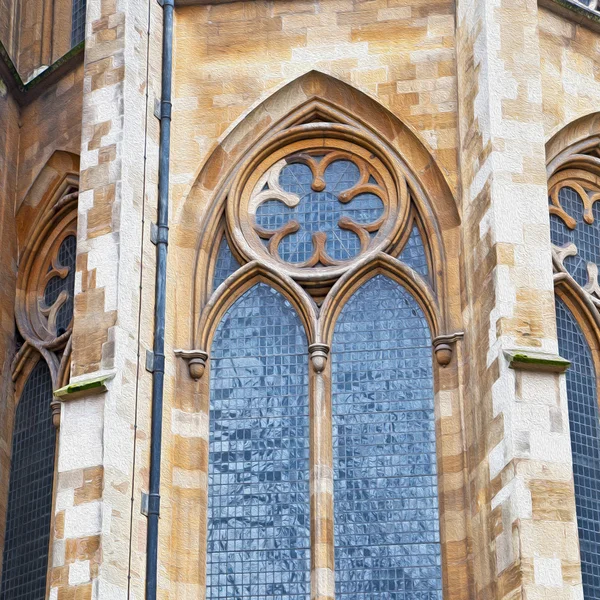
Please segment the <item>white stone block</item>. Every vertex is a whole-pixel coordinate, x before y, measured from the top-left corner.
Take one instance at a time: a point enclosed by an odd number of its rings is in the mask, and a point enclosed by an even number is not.
[[[534,557],[534,576],[536,584],[547,587],[562,587],[563,581],[561,563],[560,558],[552,558]]]
[[[102,520],[101,515],[101,502],[95,501],[68,508],[65,512],[65,529],[64,533],[66,539],[85,537],[96,535],[101,531]]]
[[[74,586],[79,585],[90,582],[90,560],[84,561],[76,561],[70,565],[69,570],[69,585]]]
[[[58,491],[56,495],[55,512],[59,512],[74,505],[74,489],[65,489],[67,490]]]
[[[88,399],[70,401],[63,403],[63,409],[60,432],[59,455],[58,468],[60,472],[68,471],[96,466],[102,464],[103,456],[103,405],[104,401],[102,397],[93,397]]]
[[[490,473],[490,479],[493,479],[501,472],[505,465],[505,453],[504,442],[500,442],[496,447],[492,449],[488,456],[489,469]]]
[[[52,551],[52,567],[59,567],[65,565],[65,551],[66,545],[65,540],[57,540],[53,542]]]

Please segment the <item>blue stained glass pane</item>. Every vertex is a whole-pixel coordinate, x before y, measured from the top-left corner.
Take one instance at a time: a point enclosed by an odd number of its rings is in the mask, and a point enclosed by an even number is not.
[[[217,330],[211,353],[208,534],[206,598],[234,600],[263,598],[269,600],[308,599],[310,595],[309,447],[307,341],[300,321],[288,302],[277,292],[264,284],[258,284],[241,297],[227,312]]]
[[[561,205],[565,212],[575,219],[577,225],[574,230],[570,230],[561,218],[555,215],[550,215],[551,239],[554,245],[561,247],[574,243],[578,250],[577,255],[566,257],[563,265],[579,285],[585,286],[588,281],[587,263],[590,262],[600,266],[600,203],[594,203],[592,210],[594,220],[593,224],[587,224],[583,219],[584,208],[580,198],[576,191],[569,187],[563,187],[558,194]]]
[[[342,310],[335,329],[332,352],[335,550],[336,599],[367,600],[441,600],[442,592],[431,342],[426,319],[412,296],[388,278],[377,275],[359,289]]]
[[[33,369],[26,382],[16,410],[13,434],[7,512],[0,600],[43,600],[46,596],[46,582],[51,523],[55,444],[55,430],[52,422],[50,406],[52,399],[52,383],[49,369],[42,359]]]
[[[559,353],[572,363],[566,374],[576,505],[580,544],[581,565],[584,594],[586,599],[600,598],[600,439],[598,405],[595,371],[589,346],[572,314],[563,302],[557,297],[556,308]]]
[[[256,214],[256,222],[258,226],[271,231],[277,230],[290,221],[295,220],[299,225],[299,230],[284,237],[279,246],[279,255],[283,260],[293,263],[300,263],[310,259],[314,251],[312,237],[315,232],[323,232],[327,235],[326,250],[331,257],[338,260],[347,260],[357,255],[361,249],[359,237],[356,233],[340,227],[339,222],[342,217],[346,217],[361,225],[367,225],[377,220],[383,213],[383,204],[380,198],[370,193],[359,194],[345,205],[338,200],[339,193],[351,189],[359,180],[359,169],[353,162],[346,160],[338,160],[330,164],[325,171],[324,177],[326,185],[324,191],[316,192],[312,190],[313,175],[309,167],[300,163],[292,163],[284,167],[280,173],[279,184],[285,191],[298,195],[300,200],[296,207],[290,208],[278,200],[267,200],[258,207]]]
[[[216,261],[213,282],[213,290],[215,290],[227,277],[235,272],[240,266],[238,262],[232,253],[226,238],[227,237],[223,236],[219,248]]]
[[[427,260],[423,243],[420,233],[416,225],[414,225],[408,240],[399,257],[399,260],[405,263],[421,275],[427,278],[429,276]]]

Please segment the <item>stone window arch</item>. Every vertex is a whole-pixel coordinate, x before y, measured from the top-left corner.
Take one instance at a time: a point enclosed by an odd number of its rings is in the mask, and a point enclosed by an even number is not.
[[[600,356],[600,289],[598,285],[598,267],[600,263],[600,173],[599,147],[597,140],[589,139],[566,149],[552,162],[549,180],[549,205],[556,299],[556,317],[559,354],[571,363],[566,378],[576,508],[579,536],[582,580],[585,598],[600,594],[600,545],[597,539],[597,530],[600,525],[600,488],[598,484],[600,473],[600,439],[597,380]]]
[[[451,324],[445,253],[452,252],[428,194],[403,155],[380,134],[318,98],[304,103],[281,119],[279,126],[257,137],[220,184],[211,183],[212,205],[204,209],[194,271],[192,332],[190,346],[175,352],[186,362],[192,386],[181,379],[180,395],[190,391],[186,410],[174,409],[173,418],[182,423],[193,415],[198,425],[196,442],[175,434],[174,445],[202,448],[195,464],[200,473],[196,500],[201,533],[197,548],[199,574],[191,565],[196,555],[189,552],[178,561],[188,590],[191,579],[207,598],[239,597],[368,598],[374,593],[389,592],[400,600],[462,598],[465,592],[443,583],[469,567],[461,554],[466,535],[463,469],[450,456],[459,446],[449,440],[462,435],[460,428],[447,429],[451,419],[459,418],[453,389],[459,360],[455,349],[462,336]],[[260,465],[266,468],[264,478],[298,480],[293,539],[304,540],[309,519],[310,547],[298,543],[292,580],[281,564],[269,562],[263,578],[258,574],[261,562],[246,539],[255,525],[265,531],[289,509],[289,503],[278,515],[252,505],[252,485],[260,483]],[[283,473],[268,464],[266,447],[258,450],[263,425],[269,432],[269,407],[279,412],[277,387],[298,385],[292,405],[301,412],[293,415],[294,454],[285,446],[285,434],[271,437],[273,456],[287,456],[297,470]],[[377,481],[394,481],[388,507],[370,512],[341,491],[344,486],[364,485],[363,494],[375,491],[370,503],[385,502],[377,493]],[[293,315],[294,327],[277,322],[270,331],[269,309],[250,305],[258,290]],[[343,458],[343,448],[361,453],[360,438],[371,436],[375,466],[352,478],[361,468]],[[237,419],[240,409],[237,394],[249,402],[262,386],[264,405],[259,418]],[[295,351],[269,365],[284,330]],[[187,508],[180,504],[172,526],[174,539],[182,534]],[[350,531],[353,518],[356,527],[371,528],[374,543],[362,543]],[[233,555],[238,547],[245,559],[223,571],[220,553]],[[352,434],[350,393],[361,416],[356,435]],[[235,432],[221,423],[225,414],[241,421]],[[243,508],[232,497],[235,484],[248,502]],[[379,332],[370,339],[353,338],[357,322],[364,336]],[[284,375],[282,365],[294,362],[294,377]],[[174,477],[184,485],[181,465],[174,466]],[[261,334],[274,342],[259,349]],[[254,508],[266,520],[251,522]],[[247,453],[247,472],[242,465],[243,448]],[[388,367],[376,368],[383,355]],[[415,431],[409,431],[408,420],[414,420]],[[226,344],[234,354],[223,355]],[[428,492],[418,496],[426,481]],[[180,492],[190,499],[190,488]],[[367,310],[375,301],[379,310]],[[384,557],[383,547],[394,549]],[[225,503],[222,485],[228,486]]]
[[[28,232],[19,263],[15,312],[17,331],[21,341],[12,365],[12,376],[15,388],[15,404],[13,421],[4,548],[0,598],[15,600],[46,597],[53,524],[53,505],[57,436],[55,432],[60,422],[60,403],[53,400],[53,391],[66,384],[69,378],[75,277],[78,180],[75,174],[66,174],[53,183],[45,193],[45,202],[38,206],[37,217]]]

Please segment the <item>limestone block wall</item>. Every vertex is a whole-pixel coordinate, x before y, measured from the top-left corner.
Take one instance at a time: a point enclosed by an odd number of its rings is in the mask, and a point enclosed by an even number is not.
[[[545,166],[545,81],[542,76],[537,3],[459,1],[457,19],[461,152],[462,200],[464,213],[463,240],[466,265],[466,303],[465,307],[466,353],[471,359],[464,376],[469,388],[467,429],[476,597],[488,598],[529,597],[578,598],[582,596],[565,389],[560,375],[509,369],[507,354],[512,348],[554,354],[557,348],[556,341]],[[556,501],[562,511],[552,511],[550,498]],[[544,52],[559,54],[556,48]]]
[[[511,370],[505,353],[514,349],[556,354],[544,145],[552,135],[597,106],[599,34],[569,22],[529,0],[439,0],[262,0],[176,8],[171,179],[171,237],[167,307],[167,352],[159,584],[163,598],[202,598],[203,550],[199,544],[206,486],[207,427],[203,406],[207,380],[195,385],[174,349],[189,346],[195,325],[188,299],[193,297],[195,265],[209,250],[198,246],[199,232],[208,223],[215,190],[258,133],[276,125],[293,99],[326,89],[332,102],[345,101],[359,112],[359,93],[380,105],[363,123],[386,136],[399,152],[406,151],[424,179],[439,171],[441,184],[428,190],[434,203],[448,192],[461,225],[444,224],[457,258],[448,268],[452,294],[449,322],[467,335],[458,345],[453,366],[438,383],[441,443],[448,452],[442,475],[452,530],[444,550],[450,558],[455,598],[503,599],[519,596],[580,600],[581,590],[564,382],[559,374]],[[75,322],[71,381],[78,382],[109,374],[108,392],[65,401],[62,407],[50,599],[143,597],[145,562],[145,519],[140,513],[140,494],[147,484],[150,376],[144,369],[145,350],[152,347],[154,247],[149,240],[150,222],[155,219],[158,122],[152,112],[160,93],[161,8],[151,0],[88,0],[85,62],[21,110],[0,87],[0,229],[13,248],[0,255],[0,276],[15,279],[18,251],[12,220],[45,163],[58,150],[81,155]],[[0,365],[8,374],[13,342],[12,288],[8,286],[0,294]],[[0,490],[10,451],[10,382],[3,374],[0,403]],[[344,84],[337,86],[285,87],[314,69]],[[32,70],[42,39],[27,33],[23,64]],[[35,23],[36,3],[24,3],[27,25]],[[6,503],[0,495],[0,521]]]
[[[598,111],[598,95],[600,91],[600,34],[587,27],[570,22],[550,11],[540,7],[539,12],[540,49],[545,132],[547,140],[570,123],[583,116]]]
[[[78,65],[32,102],[22,107],[19,118],[20,130],[18,149],[19,161],[15,211],[18,211],[26,195],[42,168],[56,151],[63,151],[79,155],[81,142],[81,123],[83,88],[83,65]]]
[[[2,0],[0,3],[0,12],[3,16],[3,18],[0,22],[0,41],[3,45],[10,56],[14,58],[15,32],[15,27],[16,7],[17,3],[13,0]]]
[[[3,0],[0,4],[0,41],[14,64],[22,80],[28,82],[41,72],[64,56],[71,48],[72,0]]]
[[[219,140],[254,107],[280,87],[312,69],[334,76],[375,98],[420,134],[427,143],[453,188],[457,186],[457,116],[453,2],[444,0],[434,3],[424,0],[375,0],[361,3],[351,0],[287,1],[267,2],[263,0],[209,6],[181,7],[176,12],[175,47],[174,129],[173,204],[176,211],[192,184],[199,169]]]
[[[141,489],[147,489],[148,453],[148,416],[150,408],[150,375],[144,370],[145,350],[152,347],[154,247],[150,242],[150,222],[155,219],[158,122],[153,113],[154,101],[160,94],[161,7],[155,2],[89,0],[87,12],[83,91],[77,271],[71,381],[81,383],[104,374],[109,377],[108,391],[63,402],[59,444],[58,481],[62,501],[56,504],[56,527],[53,551],[56,557],[51,574],[50,598],[93,598],[108,600],[143,596],[145,563],[145,520],[140,511]]]

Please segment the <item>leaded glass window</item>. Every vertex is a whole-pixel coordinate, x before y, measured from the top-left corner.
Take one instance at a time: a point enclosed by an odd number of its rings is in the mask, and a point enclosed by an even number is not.
[[[336,598],[358,600],[385,598],[389,600],[441,600],[442,591],[431,341],[426,319],[413,297],[389,278],[379,275],[366,282],[349,300],[339,316],[334,333],[332,355],[335,551]]]
[[[225,236],[223,236],[220,243],[215,264],[215,269],[213,279],[213,289],[216,289],[226,278],[237,270],[240,266],[238,262],[235,258],[230,248]]]
[[[226,599],[307,600],[310,596],[310,555],[308,395],[307,341],[302,325],[289,303],[276,291],[264,284],[259,284],[248,291],[231,306],[218,327],[212,347],[211,366],[208,521],[206,599]]]
[[[50,315],[54,313],[54,322],[50,324],[57,336],[63,335],[68,329],[73,317],[76,251],[76,238],[73,234],[64,239],[59,247],[58,252],[53,270],[61,273],[51,277],[45,287],[44,296],[45,312]]]
[[[562,264],[566,270],[580,286],[585,287],[594,282],[600,261],[600,203],[596,202],[586,211],[581,195],[573,187],[565,186],[558,191],[558,198],[561,210],[550,215],[551,233],[552,243],[557,247],[567,251],[562,254]],[[595,272],[590,273],[590,267],[595,268]],[[568,226],[568,222],[573,227]]]
[[[560,355],[570,361],[571,365],[566,374],[576,507],[579,533],[582,576],[585,598],[600,598],[600,436],[596,376],[590,348],[576,320],[563,301],[557,298],[556,303],[557,333]]]
[[[339,600],[442,600],[442,570],[433,387],[433,356],[443,368],[452,361],[452,346],[463,334],[449,330],[445,310],[432,290],[445,288],[443,272],[434,261],[441,253],[440,241],[423,238],[422,232],[439,230],[425,226],[420,211],[424,193],[413,187],[402,160],[394,160],[363,131],[351,124],[302,120],[289,139],[274,135],[272,153],[265,148],[245,156],[223,191],[224,212],[215,211],[199,245],[197,283],[194,347],[176,351],[188,364],[191,378],[210,377],[200,410],[208,410],[207,513],[206,599],[213,600],[332,598]]]
[[[16,410],[13,433],[6,527],[0,600],[43,600],[46,596],[46,581],[50,536],[55,446],[55,430],[52,423],[50,405],[52,398],[52,383],[49,370],[45,362],[40,360],[27,379]]]
[[[85,38],[86,1],[87,0],[73,0],[72,9],[71,40],[71,46],[73,47],[82,42]]]
[[[427,258],[423,241],[417,226],[413,225],[409,238],[399,257],[399,260],[405,263],[425,278],[429,276]]]

